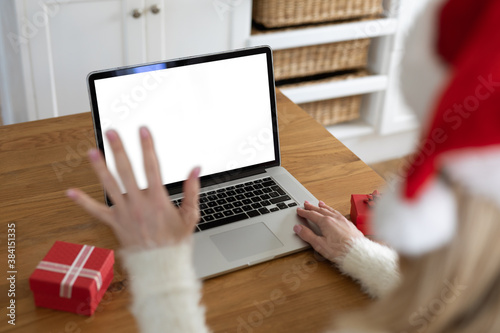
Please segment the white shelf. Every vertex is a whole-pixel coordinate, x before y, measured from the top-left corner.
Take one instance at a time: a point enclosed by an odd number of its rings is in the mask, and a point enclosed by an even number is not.
[[[397,20],[393,18],[380,19],[324,26],[308,28],[295,29],[251,35],[247,41],[247,46],[251,46],[268,45],[275,50],[338,42],[358,39],[378,37],[395,34],[397,30]]]
[[[341,140],[355,137],[359,137],[369,135],[375,133],[375,129],[369,124],[360,119],[353,121],[336,125],[326,127],[328,131],[338,139]]]
[[[388,83],[388,77],[384,75],[373,75],[364,77],[326,83],[314,84],[293,88],[286,88],[280,89],[285,95],[295,103],[299,104],[328,99],[371,93],[386,90]]]

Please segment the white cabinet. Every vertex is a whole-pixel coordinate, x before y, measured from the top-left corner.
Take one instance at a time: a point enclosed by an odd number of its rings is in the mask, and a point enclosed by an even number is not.
[[[6,103],[2,105],[5,118],[10,123],[90,111],[86,85],[86,75],[94,70],[155,61],[196,54],[225,50],[229,48],[228,19],[214,7],[213,1],[208,0],[7,0],[1,0],[0,10],[17,18],[17,22],[3,23],[3,53],[20,56],[22,60],[16,71],[12,69],[4,77],[2,88],[10,87],[11,94],[24,95],[26,114],[15,114],[15,110],[24,109],[17,103]],[[21,73],[24,82],[16,82],[17,89],[12,89],[12,81]],[[20,100],[8,95],[5,99]]]
[[[145,24],[129,15],[133,7],[144,2],[140,0],[132,1],[110,0],[95,0],[91,1],[18,1],[19,24],[21,47],[26,46],[21,52],[26,52],[29,63],[25,64],[24,71],[28,96],[33,99],[30,110],[30,119],[38,119],[89,111],[85,78],[90,71],[135,62],[142,62],[146,60],[143,37],[145,33]]]

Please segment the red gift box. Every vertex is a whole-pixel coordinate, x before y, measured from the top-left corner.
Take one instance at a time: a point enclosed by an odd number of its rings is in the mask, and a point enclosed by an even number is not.
[[[57,240],[29,278],[30,288],[34,292],[35,305],[43,307],[72,312],[82,315],[92,315],[97,307],[112,280],[113,276],[114,252],[111,250],[85,245],[73,244]]]
[[[351,220],[362,233],[366,236],[373,235],[371,221],[373,207],[375,206],[377,200],[380,196],[380,194],[376,189],[373,193],[368,195],[364,194],[355,194],[351,195],[351,207],[350,214]]]

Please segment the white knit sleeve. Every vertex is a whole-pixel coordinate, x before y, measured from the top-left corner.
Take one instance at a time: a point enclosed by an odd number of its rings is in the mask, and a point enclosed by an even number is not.
[[[182,333],[186,332],[195,333],[204,333],[209,331],[205,323],[204,308],[200,305],[201,291],[201,284],[196,278],[192,262],[192,245],[184,243],[179,245],[135,252],[129,252],[125,251],[121,253],[125,268],[129,271],[131,291],[133,298],[131,310],[136,319],[141,332],[145,333],[174,332]]]
[[[394,250],[363,237],[352,240],[347,253],[344,257],[337,260],[339,269],[345,274],[348,275],[361,284],[362,290],[374,298],[384,296],[398,284],[400,279],[398,268],[398,255]]]

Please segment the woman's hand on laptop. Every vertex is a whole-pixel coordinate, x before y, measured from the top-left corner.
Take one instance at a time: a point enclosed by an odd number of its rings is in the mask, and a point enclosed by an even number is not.
[[[66,194],[89,213],[111,227],[124,248],[146,248],[166,246],[176,244],[191,237],[200,216],[198,199],[200,186],[199,179],[200,168],[193,168],[184,184],[184,198],[181,206],[177,208],[170,200],[168,193],[163,185],[152,138],[149,130],[143,127],[140,131],[140,135],[145,169],[148,183],[148,189],[140,190],[137,185],[130,162],[123,147],[122,141],[116,131],[110,130],[106,134],[113,152],[118,173],[126,190],[127,194],[123,195],[116,180],[107,168],[102,154],[96,149],[89,151],[89,159],[104,188],[115,206],[109,207],[97,201],[78,189],[69,189]]]
[[[297,209],[297,214],[302,217],[316,224],[321,230],[322,236],[317,236],[309,227],[302,225],[296,225],[294,228],[295,233],[302,239],[310,244],[321,255],[332,262],[336,262],[346,254],[349,244],[352,239],[365,236],[354,226],[354,224],[345,218],[342,214],[320,201],[318,206],[313,205],[308,202],[304,203],[304,209],[300,208]]]

